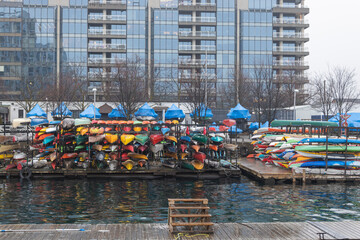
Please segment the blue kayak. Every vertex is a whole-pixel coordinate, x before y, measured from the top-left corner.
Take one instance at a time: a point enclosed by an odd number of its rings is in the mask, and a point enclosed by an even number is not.
[[[45,145],[54,141],[55,137],[53,134],[52,136],[50,136],[46,137],[43,141],[44,146]]]
[[[34,126],[36,126],[44,124],[49,124],[49,121],[47,119],[39,118],[34,118],[32,119],[31,120],[31,124],[29,125]]]
[[[301,140],[300,139],[299,143],[326,143],[326,138],[306,138]],[[329,138],[328,141],[329,144],[344,144],[346,143],[346,139],[343,139]],[[348,139],[348,143],[351,144],[360,144],[360,140]]]
[[[300,165],[300,167],[317,168],[325,168],[326,166],[326,162],[324,161],[309,161],[311,162],[306,162]],[[345,161],[334,160],[330,160],[329,162],[328,160],[328,167],[333,167],[344,168],[345,166]],[[349,167],[360,167],[360,161],[357,161],[351,160],[346,162],[346,166]]]

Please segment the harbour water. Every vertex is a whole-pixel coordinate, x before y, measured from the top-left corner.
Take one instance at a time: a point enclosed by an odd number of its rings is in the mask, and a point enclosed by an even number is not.
[[[296,186],[290,185],[265,186],[243,177],[240,179],[202,180],[181,180],[177,179],[145,180],[118,180],[96,179],[50,180],[18,181],[18,179],[0,180],[0,224],[37,223],[88,223],[92,224],[103,223],[165,223],[167,219],[167,198],[208,198],[213,222],[251,222],[326,221],[358,220],[360,216],[360,187],[355,184],[336,184]]]

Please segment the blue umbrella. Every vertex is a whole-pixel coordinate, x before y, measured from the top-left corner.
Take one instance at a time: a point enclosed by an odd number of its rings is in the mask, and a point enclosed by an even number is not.
[[[93,119],[94,117],[94,108],[95,110],[95,118],[100,119],[101,117],[101,115],[98,108],[96,108],[92,103],[90,106],[81,113],[80,112],[80,117],[83,117]]]
[[[235,107],[230,110],[230,111],[227,115],[228,118],[233,119],[245,119],[250,120],[251,116],[251,115],[248,110],[240,105],[240,103]]]
[[[166,111],[165,115],[165,119],[181,119],[185,118],[185,115],[183,111],[182,110],[175,106],[175,104],[171,104],[173,105]]]
[[[135,112],[135,117],[140,119],[141,120],[152,120],[158,117],[158,114],[155,113],[154,109],[151,108],[148,104],[149,103],[145,103],[142,107],[141,106],[137,112]]]
[[[197,117],[198,117],[200,111],[200,117],[203,118],[212,118],[213,116],[211,109],[209,107],[205,107],[205,105],[201,104],[198,108],[193,111],[194,112],[189,115],[192,117],[194,117],[195,113]]]
[[[72,113],[63,102],[57,107],[59,108],[57,108],[52,112],[52,116],[58,116],[67,117],[71,117],[72,115]]]
[[[126,112],[122,106],[123,105],[119,104],[118,107],[113,109],[112,112],[111,112],[107,115],[111,118],[126,118],[126,116],[125,112]]]
[[[32,110],[28,112],[26,116],[29,117],[45,117],[46,119],[47,115],[43,110],[37,103]]]

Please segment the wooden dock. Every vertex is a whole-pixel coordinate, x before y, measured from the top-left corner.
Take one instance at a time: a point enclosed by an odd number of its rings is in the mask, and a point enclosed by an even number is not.
[[[224,168],[216,169],[206,169],[195,171],[184,169],[173,169],[161,167],[150,167],[150,169],[136,169],[129,171],[124,169],[111,171],[107,169],[102,170],[90,169],[61,169],[57,170],[47,169],[31,169],[32,173],[32,178],[44,178],[42,179],[51,178],[92,178],[127,179],[131,178],[138,179],[155,179],[167,177],[197,179],[216,179],[226,177],[235,177],[239,178],[241,174],[241,169],[228,169]],[[0,169],[0,177],[17,178],[20,176],[19,170],[15,169],[10,169],[6,171],[4,169]]]
[[[86,224],[35,224],[31,225],[25,224],[18,224],[0,225],[0,239],[39,239],[46,240],[69,239],[113,239],[136,240],[134,239],[149,240],[165,240],[170,239],[183,240],[187,239],[196,240],[203,240],[207,239],[218,240],[261,239],[293,240],[297,239],[301,240],[314,239],[360,239],[360,222],[356,221],[346,221],[342,222],[290,222],[282,223],[278,222],[274,223],[224,223],[214,224],[214,234],[186,234],[182,233],[170,234],[167,224],[98,224],[94,225]]]
[[[244,158],[239,161],[238,165],[241,170],[243,174],[251,177],[266,184],[272,184],[290,182],[316,183],[337,182],[349,182],[360,181],[360,170],[358,175],[347,171],[346,176],[343,170],[337,170],[340,172],[336,173],[332,168],[325,172],[325,169],[320,170],[316,173],[305,170],[298,172],[294,172],[290,169],[281,168],[273,165],[267,165],[261,161],[250,158]]]

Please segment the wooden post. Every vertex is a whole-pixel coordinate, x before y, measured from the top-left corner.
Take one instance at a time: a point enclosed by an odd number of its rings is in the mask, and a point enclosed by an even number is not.
[[[302,175],[303,186],[304,185],[306,184],[306,173],[304,168],[302,173],[303,177]]]
[[[294,167],[293,169],[292,167],[292,180],[293,184],[296,184],[295,171]]]

